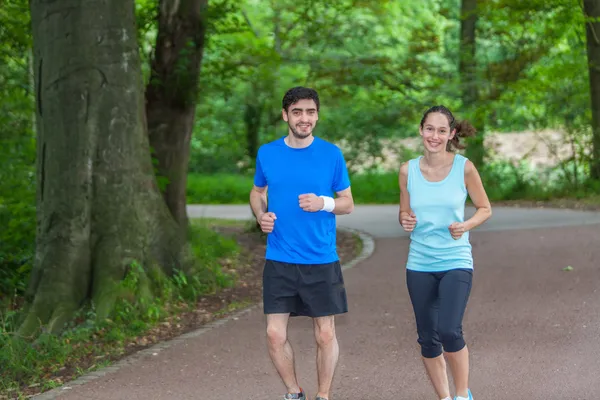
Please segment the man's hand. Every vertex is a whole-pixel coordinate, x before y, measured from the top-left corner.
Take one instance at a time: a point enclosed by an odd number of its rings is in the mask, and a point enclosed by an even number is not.
[[[270,233],[272,232],[274,227],[274,223],[277,218],[275,214],[272,212],[266,212],[257,218],[257,222],[258,222],[261,228],[262,232],[266,233]]]
[[[301,194],[299,197],[299,205],[304,211],[311,212],[315,212],[319,211],[323,208],[324,204],[324,200],[313,193],[307,194]]]
[[[456,222],[449,226],[449,230],[451,235],[453,239],[457,240],[460,239],[465,232],[465,228],[464,223]]]
[[[417,223],[416,216],[413,212],[409,213],[404,211],[402,212],[401,213],[401,224],[403,228],[406,232],[412,232],[414,229]]]

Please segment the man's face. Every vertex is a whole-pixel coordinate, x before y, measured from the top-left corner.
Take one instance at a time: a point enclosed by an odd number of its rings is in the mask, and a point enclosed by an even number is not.
[[[318,113],[316,103],[311,99],[303,99],[289,106],[288,111],[282,110],[283,120],[287,122],[292,133],[296,138],[301,139],[309,137],[312,133],[318,119]]]

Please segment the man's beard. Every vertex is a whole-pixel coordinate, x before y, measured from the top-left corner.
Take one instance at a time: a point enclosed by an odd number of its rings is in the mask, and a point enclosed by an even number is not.
[[[288,125],[294,137],[298,139],[304,139],[308,137],[312,134],[312,129],[309,131],[305,133],[301,132],[297,130],[288,122]]]

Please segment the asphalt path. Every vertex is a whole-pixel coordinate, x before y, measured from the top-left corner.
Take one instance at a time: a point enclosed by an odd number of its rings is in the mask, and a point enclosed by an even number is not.
[[[470,234],[475,263],[474,285],[464,321],[465,338],[471,351],[471,388],[476,400],[514,399],[543,400],[591,400],[599,397],[600,388],[600,213],[549,209],[494,208],[492,220]],[[420,360],[412,311],[406,289],[404,265],[408,249],[408,239],[397,223],[397,206],[357,206],[353,214],[338,218],[339,226],[361,230],[374,238],[374,252],[344,272],[350,311],[336,319],[341,352],[331,400],[435,400],[436,396],[427,380]],[[265,323],[261,308],[254,307],[233,317],[143,352],[116,365],[40,396],[39,400],[57,398],[68,400],[89,399],[197,399],[208,400],[250,399],[279,400],[284,390],[266,352]],[[310,318],[296,318],[290,323],[290,335],[295,352],[300,384],[314,397],[316,387],[315,348]],[[252,219],[249,206],[212,206],[194,205],[189,207],[189,217],[203,217]]]

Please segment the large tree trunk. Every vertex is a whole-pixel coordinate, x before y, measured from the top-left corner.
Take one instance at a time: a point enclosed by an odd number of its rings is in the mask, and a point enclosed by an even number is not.
[[[21,334],[33,334],[43,324],[51,332],[59,332],[67,320],[91,297],[99,318],[107,317],[116,299],[116,288],[133,262],[156,267],[167,273],[184,259],[185,245],[176,222],[170,215],[158,189],[152,166],[145,121],[143,87],[136,31],[133,0],[68,0],[57,2],[31,0],[37,110],[37,237],[35,262],[27,294],[28,310],[20,330]]]
[[[476,25],[478,17],[476,0],[462,0],[461,9],[460,48],[459,73],[460,73],[462,97],[464,105],[470,114],[472,122],[478,131],[478,134],[473,138],[469,139],[467,150],[467,155],[472,162],[477,166],[481,166],[485,157],[484,138],[484,119],[480,117],[481,111],[479,105],[476,53]]]
[[[159,174],[167,178],[168,182],[164,192],[164,197],[171,213],[179,223],[184,233],[187,229],[186,194],[187,174],[198,91],[198,80],[203,53],[206,25],[205,21],[207,0],[160,0],[158,34],[155,49],[155,55],[151,65],[151,78],[146,90],[146,106],[150,139],[150,144],[158,161]]]
[[[586,19],[586,28],[587,50],[591,97],[592,119],[593,138],[592,140],[593,144],[591,163],[591,177],[594,179],[600,179],[600,21],[600,0],[584,0],[584,11]]]

